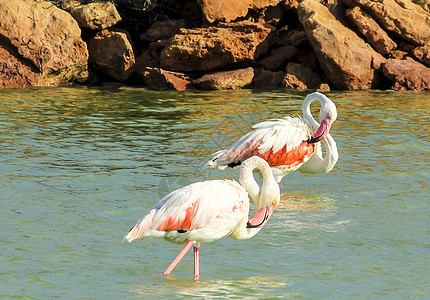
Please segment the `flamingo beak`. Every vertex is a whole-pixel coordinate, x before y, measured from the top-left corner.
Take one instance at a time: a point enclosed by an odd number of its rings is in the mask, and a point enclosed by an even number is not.
[[[250,219],[248,221],[246,228],[260,228],[264,226],[267,222],[269,219],[275,208],[273,204],[262,208]]]
[[[330,117],[326,117],[321,123],[318,129],[317,130],[307,141],[309,144],[318,142],[325,138],[329,133],[330,128],[332,123]]]

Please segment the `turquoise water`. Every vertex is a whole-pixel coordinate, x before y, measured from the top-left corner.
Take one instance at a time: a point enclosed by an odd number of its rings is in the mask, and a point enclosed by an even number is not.
[[[420,92],[399,93],[389,92],[331,92],[327,94],[337,105],[339,115],[331,131],[339,149],[340,159],[333,171],[322,175],[305,175],[295,172],[286,176],[281,185],[282,203],[263,230],[251,240],[240,241],[226,238],[201,246],[201,281],[193,281],[192,254],[188,254],[168,278],[160,275],[181,248],[161,239],[139,240],[130,244],[121,242],[129,228],[166,193],[191,182],[220,178],[237,178],[237,171],[210,171],[203,168],[211,153],[229,146],[255,123],[269,118],[301,114],[300,107],[306,92],[292,91],[261,92],[248,90],[217,92],[158,92],[137,88],[34,88],[26,89],[0,90],[0,254],[0,298],[130,299],[185,298],[304,298],[357,299],[430,298],[430,204],[429,200],[430,156],[430,93]]]

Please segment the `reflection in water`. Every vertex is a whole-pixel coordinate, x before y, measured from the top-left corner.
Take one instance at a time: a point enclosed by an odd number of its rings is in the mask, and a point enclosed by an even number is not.
[[[202,299],[219,298],[234,298],[246,295],[251,295],[257,298],[263,298],[269,295],[282,294],[278,292],[288,287],[288,278],[285,274],[284,276],[259,276],[236,279],[216,280],[203,280],[196,282],[193,280],[184,280],[179,278],[162,276],[158,278],[158,282],[151,285],[139,286],[132,289],[132,292],[146,297],[157,296],[163,296],[163,288],[168,296],[173,291],[177,297],[197,297]],[[288,293],[282,295],[287,297]]]

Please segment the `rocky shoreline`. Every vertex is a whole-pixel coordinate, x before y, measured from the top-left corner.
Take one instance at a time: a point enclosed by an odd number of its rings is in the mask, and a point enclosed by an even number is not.
[[[288,88],[322,90],[392,89],[397,90],[430,90],[430,16],[428,4],[421,0],[303,0],[218,0],[118,0],[114,2],[81,0],[45,1],[23,0],[0,0],[0,88],[76,84],[99,84],[116,82],[164,90],[256,88],[261,89]]]

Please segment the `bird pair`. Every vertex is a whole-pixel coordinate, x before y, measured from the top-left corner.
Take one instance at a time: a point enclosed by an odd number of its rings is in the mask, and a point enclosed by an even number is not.
[[[217,152],[207,164],[208,167],[220,169],[240,166],[239,182],[232,180],[213,180],[194,183],[174,191],[163,197],[147,215],[138,221],[124,238],[129,242],[141,237],[162,237],[171,242],[185,245],[163,274],[170,274],[191,247],[194,246],[194,278],[198,279],[200,275],[199,264],[199,247],[202,242],[210,242],[226,236],[239,240],[252,238],[267,222],[280,201],[280,192],[279,187],[282,177],[291,171],[298,170],[303,173],[317,174],[329,172],[337,162],[338,156],[336,144],[329,131],[337,116],[336,106],[329,98],[319,92],[308,94],[302,105],[303,117],[286,117],[279,119],[266,121],[253,126],[254,130],[239,139],[229,149]],[[316,100],[321,101],[320,124],[312,117],[309,105]],[[258,169],[263,176],[261,188],[253,177],[253,169]],[[250,206],[249,198],[254,204],[254,216],[248,217]],[[326,154],[323,159],[319,140],[325,145]]]

